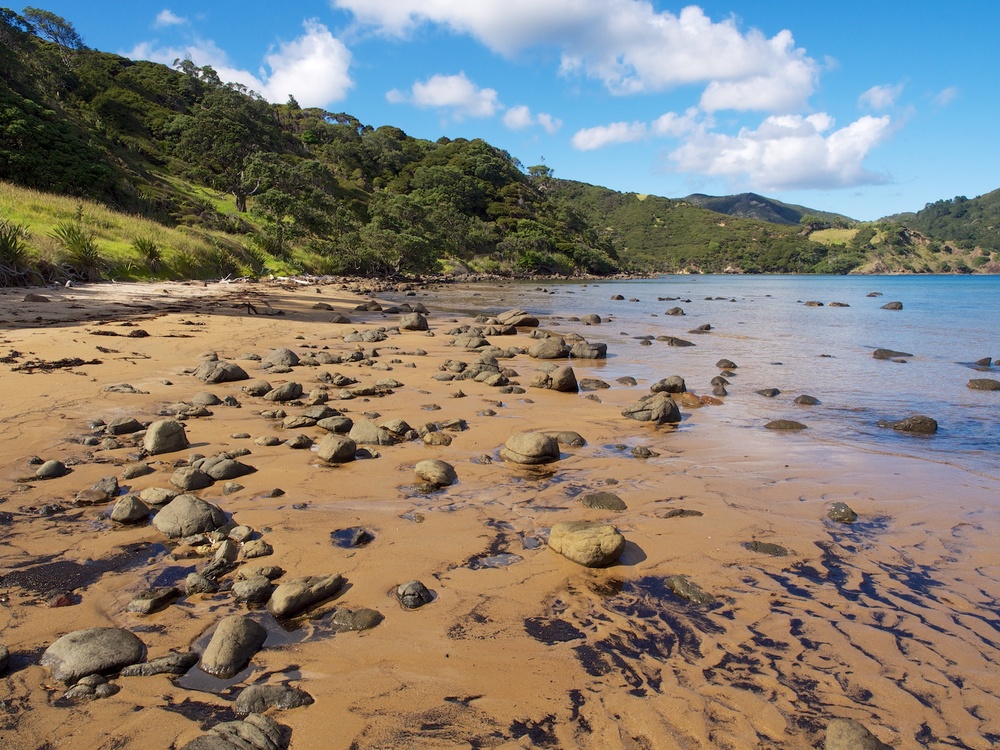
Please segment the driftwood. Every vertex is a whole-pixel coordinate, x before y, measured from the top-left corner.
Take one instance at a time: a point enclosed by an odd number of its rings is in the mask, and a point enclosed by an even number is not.
[[[259,310],[250,301],[245,301],[238,306],[246,305],[247,311],[248,314],[265,315],[284,315],[286,311],[274,309],[267,301],[263,301],[263,305],[265,305],[267,309]]]

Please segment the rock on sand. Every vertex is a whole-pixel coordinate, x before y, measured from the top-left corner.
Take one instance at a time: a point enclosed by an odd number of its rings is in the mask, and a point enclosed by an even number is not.
[[[596,568],[609,566],[617,560],[624,549],[625,539],[613,526],[606,524],[583,522],[563,522],[553,525],[549,536],[548,547],[570,560],[586,567]]]

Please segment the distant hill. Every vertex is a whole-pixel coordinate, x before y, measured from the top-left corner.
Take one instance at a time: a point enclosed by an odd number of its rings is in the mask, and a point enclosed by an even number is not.
[[[692,194],[680,200],[709,210],[733,216],[780,224],[800,226],[803,216],[818,217],[831,226],[847,226],[856,223],[853,219],[842,215],[782,202],[753,193],[743,193],[738,195],[720,196],[711,196],[703,194]]]
[[[1000,189],[971,199],[961,196],[929,203],[920,211],[892,216],[885,219],[899,223],[940,243],[948,243],[958,249],[970,250],[977,249],[993,252],[1000,250]]]
[[[716,212],[693,205],[689,201],[617,192],[605,188],[567,180],[554,180],[549,193],[556,199],[570,205],[609,237],[619,256],[630,268],[676,272],[722,273],[844,273],[859,265],[864,260],[856,252],[811,241],[802,227],[734,216],[722,217]],[[839,255],[851,256],[846,264]]]

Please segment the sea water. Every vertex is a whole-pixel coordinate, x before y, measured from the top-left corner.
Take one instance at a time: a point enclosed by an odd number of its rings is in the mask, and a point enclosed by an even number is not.
[[[623,375],[635,376],[643,386],[674,373],[685,378],[689,391],[710,395],[712,377],[721,373],[716,363],[722,356],[737,363],[724,407],[703,410],[713,416],[698,416],[737,429],[758,429],[772,419],[793,419],[808,424],[808,439],[824,445],[901,455],[941,463],[996,479],[1000,477],[1000,392],[972,390],[966,385],[971,378],[1000,379],[1000,366],[984,368],[973,363],[987,357],[1000,358],[999,276],[776,276],[672,275],[648,279],[586,282],[533,282],[447,287],[435,294],[438,311],[473,315],[518,307],[536,315],[555,332],[579,332],[590,341],[608,343],[608,359],[595,368],[596,375],[610,382]],[[930,437],[907,434],[876,426],[880,420],[899,420],[919,413],[938,420],[938,433]],[[652,336],[676,336],[696,345],[676,348],[659,341],[643,347],[641,339]],[[902,362],[878,360],[871,355],[880,347],[910,354]],[[603,324],[589,327],[570,319],[592,313],[602,316]],[[820,405],[805,408],[793,402],[800,393],[818,397]],[[903,303],[902,311],[881,309],[890,300]],[[780,395],[768,399],[757,390],[779,388]],[[708,334],[688,333],[704,323],[712,326]],[[666,315],[673,306],[682,308],[685,315]],[[823,302],[823,306],[806,306],[807,301]]]

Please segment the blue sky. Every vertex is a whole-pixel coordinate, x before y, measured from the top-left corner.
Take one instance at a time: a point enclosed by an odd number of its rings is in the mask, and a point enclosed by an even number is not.
[[[1000,56],[1000,3],[996,1],[842,0],[835,2],[734,0],[685,5],[657,0],[356,0],[108,2],[100,0],[51,0],[37,4],[71,21],[89,47],[169,64],[184,55],[258,91],[271,101],[285,102],[291,93],[302,105],[349,113],[371,126],[396,125],[415,138],[483,138],[529,165],[544,163],[558,176],[627,191],[679,198],[696,191],[716,195],[750,191],[867,221],[957,195],[972,197],[999,188]]]

